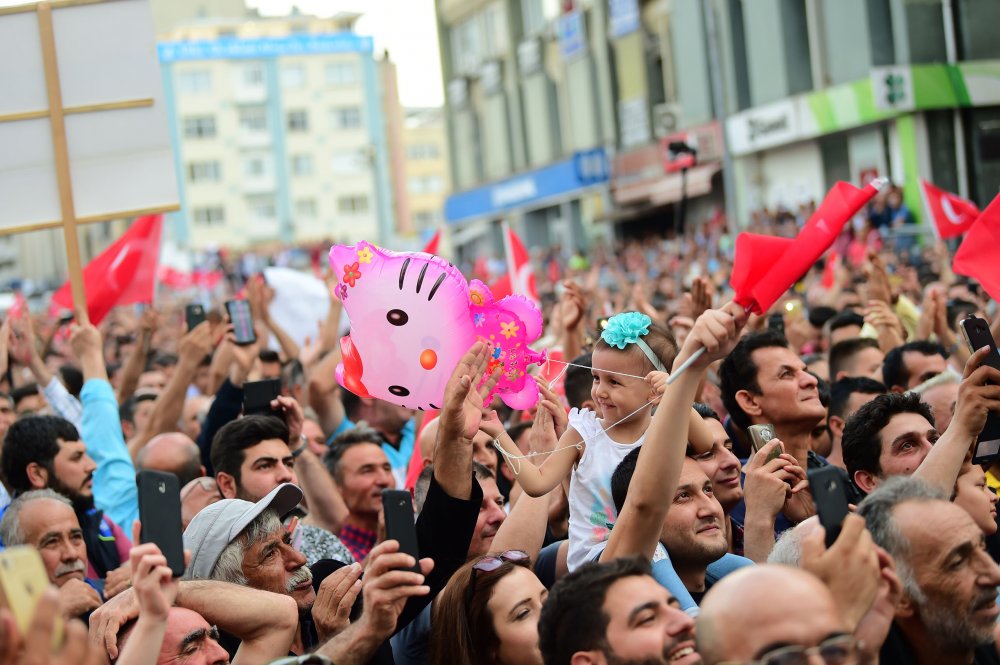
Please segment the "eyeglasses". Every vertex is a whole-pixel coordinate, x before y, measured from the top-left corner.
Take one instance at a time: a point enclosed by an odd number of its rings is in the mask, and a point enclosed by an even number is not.
[[[807,665],[811,656],[818,655],[826,665],[853,665],[856,661],[856,652],[860,643],[851,635],[841,635],[826,640],[817,646],[807,648],[797,645],[793,645],[779,648],[766,653],[759,659],[747,662],[727,661],[718,663],[718,665]]]
[[[505,562],[511,563],[517,565],[527,566],[530,559],[529,555],[525,552],[520,550],[509,550],[496,555],[491,555],[485,556],[478,560],[472,567],[469,584],[466,592],[465,601],[467,611],[474,595],[478,572],[489,573],[497,570]]]
[[[202,490],[207,492],[218,491],[217,485],[215,479],[207,476],[203,476],[194,479],[188,482],[180,491],[180,497],[182,501],[194,490],[195,486],[200,486]]]

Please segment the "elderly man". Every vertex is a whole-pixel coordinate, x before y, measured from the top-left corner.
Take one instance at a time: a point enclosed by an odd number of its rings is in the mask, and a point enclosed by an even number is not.
[[[24,493],[14,500],[0,521],[0,533],[6,546],[29,545],[39,552],[51,583],[58,587],[60,609],[64,617],[85,617],[103,603],[100,592],[104,585],[87,579],[88,562],[84,535],[70,500],[48,488]]]
[[[154,470],[172,473],[178,477],[179,484],[182,488],[194,479],[205,475],[205,468],[201,463],[200,450],[195,442],[188,436],[180,432],[170,432],[154,436],[138,453],[136,460],[137,470]]]
[[[897,607],[893,626],[881,650],[880,661],[883,665],[917,663],[921,665],[959,663],[968,664],[997,663],[998,657],[993,635],[1000,610],[997,604],[997,587],[1000,583],[1000,569],[986,551],[982,531],[964,510],[948,501],[946,495],[913,478],[893,478],[871,493],[858,507],[875,542],[894,558],[904,591],[902,603]]]
[[[727,662],[739,663],[806,662],[793,658],[794,654],[816,653],[825,663],[855,663],[856,642],[845,623],[830,591],[817,577],[798,569],[772,565],[762,565],[741,570],[721,581],[705,596],[697,622],[697,647],[705,665],[714,665]],[[794,612],[789,611],[790,602],[794,604]]]

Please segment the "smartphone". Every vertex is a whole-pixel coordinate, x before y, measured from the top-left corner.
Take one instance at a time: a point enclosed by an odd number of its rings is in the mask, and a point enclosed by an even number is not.
[[[840,533],[843,522],[849,512],[849,479],[846,471],[834,465],[830,465],[817,469],[812,469],[807,472],[811,492],[820,522],[825,528],[826,547],[831,547],[836,540]]]
[[[180,488],[177,476],[171,473],[149,470],[138,471],[137,477],[139,512],[141,524],[140,543],[155,543],[165,557],[174,577],[181,577],[185,571],[183,539],[182,534]]]
[[[206,320],[206,316],[204,308],[201,304],[193,303],[187,305],[185,309],[185,315],[188,332],[192,330]]]
[[[990,347],[991,351],[984,362],[989,366],[1000,369],[1000,352],[990,330],[989,323],[984,319],[973,315],[963,320],[960,325],[964,337],[972,353],[986,346]],[[991,411],[987,416],[985,425],[977,440],[972,462],[976,464],[982,464],[991,463],[1000,457],[1000,413]]]
[[[400,545],[399,551],[411,555],[418,564],[408,570],[419,573],[419,552],[416,533],[414,511],[410,492],[405,490],[383,489],[382,494],[385,527],[387,539],[393,539],[398,541]]]
[[[50,585],[50,581],[38,551],[29,546],[22,545],[8,548],[0,552],[0,593],[2,597],[0,604],[9,609],[21,634],[26,635],[41,596]],[[53,632],[53,646],[57,647],[62,642],[63,624],[61,617],[57,614]]]
[[[281,394],[281,379],[263,379],[263,380],[244,382],[244,396],[243,409],[244,415],[275,415],[282,418],[282,411],[272,409],[271,402]]]
[[[248,345],[256,343],[256,335],[249,303],[244,300],[231,300],[226,302],[226,306],[229,317],[233,327],[234,334],[238,345]]]
[[[752,425],[747,428],[747,431],[752,451],[755,454],[770,441],[776,437],[773,424],[760,424],[758,425]],[[778,445],[769,455],[765,462],[766,463],[778,457],[783,451],[782,445]]]
[[[779,333],[784,334],[785,330],[784,318],[783,314],[770,314],[767,321],[768,329]]]

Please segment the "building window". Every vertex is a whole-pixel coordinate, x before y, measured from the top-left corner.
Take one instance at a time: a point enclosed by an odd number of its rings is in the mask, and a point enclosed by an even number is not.
[[[334,128],[342,130],[361,128],[361,111],[359,107],[339,107],[331,109],[331,122]]]
[[[255,219],[264,220],[268,220],[276,218],[276,206],[273,196],[254,196],[247,198],[247,205],[250,217]]]
[[[194,116],[184,118],[184,134],[185,138],[199,139],[212,138],[216,136],[216,125],[214,116]]]
[[[502,2],[495,2],[484,9],[482,14],[483,20],[484,50],[486,56],[497,58],[503,56],[508,48],[508,35],[505,10]]]
[[[205,93],[211,91],[212,83],[211,72],[208,70],[200,70],[181,71],[177,75],[177,87],[179,92],[183,94],[196,94]]]
[[[239,123],[241,130],[249,132],[264,132],[267,128],[267,116],[265,107],[246,107],[239,110]]]
[[[342,196],[338,198],[338,211],[342,214],[362,214],[368,212],[368,198],[364,195],[350,195],[348,196]]]
[[[203,161],[199,162],[193,162],[189,163],[187,168],[188,180],[192,183],[219,182],[220,178],[220,164],[216,161]]]
[[[219,226],[223,225],[225,220],[224,209],[222,206],[212,206],[214,207],[195,208],[192,212],[193,221],[196,225],[205,226]]]
[[[413,221],[418,228],[425,229],[437,225],[437,215],[432,211],[419,211],[414,214]]]
[[[359,78],[356,64],[352,62],[334,62],[328,64],[325,69],[327,85],[336,86],[354,85],[358,83]]]
[[[475,74],[482,60],[483,42],[480,30],[481,22],[481,14],[477,14],[453,27],[450,34],[452,46],[452,52],[455,58],[455,68],[457,74]]]
[[[262,64],[258,63],[246,64],[242,69],[242,84],[247,87],[260,87],[264,85],[264,68]]]
[[[294,111],[289,111],[287,115],[287,128],[289,132],[303,132],[308,131],[308,115],[306,110],[296,110]]]
[[[408,157],[412,160],[431,160],[440,158],[440,151],[437,144],[414,144],[408,147]]]
[[[313,174],[314,170],[314,164],[312,155],[308,154],[297,154],[291,156],[291,173],[295,176],[308,176]]]
[[[296,217],[300,219],[315,219],[317,216],[318,208],[316,200],[312,198],[307,198],[305,199],[299,199],[295,201],[295,209]]]
[[[243,161],[244,172],[245,176],[250,178],[261,177],[268,173],[267,163],[263,157],[245,157]]]
[[[331,168],[334,173],[343,175],[356,174],[367,166],[364,154],[361,150],[346,150],[344,151],[338,151],[333,154],[331,160]]]
[[[280,71],[280,80],[282,87],[290,89],[301,88],[305,86],[305,68],[301,65],[284,65]]]
[[[411,193],[418,194],[431,194],[440,193],[444,188],[444,182],[442,176],[423,176],[410,178],[409,183],[409,189]]]

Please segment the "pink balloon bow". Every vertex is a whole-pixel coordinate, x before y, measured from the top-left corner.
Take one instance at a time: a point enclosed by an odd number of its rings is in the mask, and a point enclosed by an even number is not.
[[[341,339],[343,362],[336,368],[339,385],[362,397],[375,397],[410,409],[441,409],[447,380],[462,357],[477,340],[489,343],[491,356],[485,376],[500,368],[499,382],[487,398],[487,405],[495,393],[513,409],[529,409],[538,402],[538,388],[527,372],[528,365],[544,362],[547,354],[528,347],[542,334],[543,322],[539,309],[528,299],[517,294],[495,301],[488,287],[476,279],[469,284],[459,270],[441,258],[421,252],[396,253],[363,241],[355,245],[333,245],[328,258],[340,282],[336,290],[351,321],[351,333]]]

